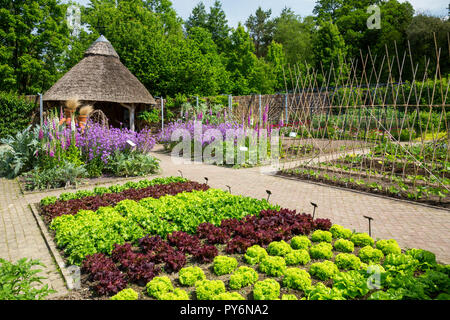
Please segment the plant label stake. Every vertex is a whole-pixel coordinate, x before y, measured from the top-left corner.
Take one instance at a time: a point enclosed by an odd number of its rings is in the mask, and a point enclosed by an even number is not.
[[[266,190],[267,195],[268,194],[267,200],[268,202],[272,193],[270,190]]]
[[[208,185],[208,180],[210,180],[206,177],[204,177],[205,181],[206,181],[206,185]]]
[[[372,217],[364,216],[364,218],[368,219],[369,223],[369,236],[371,236],[371,221],[374,219]]]
[[[231,187],[228,185],[225,186],[229,189],[229,193],[231,194]]]
[[[177,171],[180,173],[180,174],[182,178],[184,178],[183,175],[182,171],[180,170]]]
[[[318,205],[312,202],[311,201],[311,205],[314,207],[313,212],[313,220],[315,216],[316,207],[317,209]]]

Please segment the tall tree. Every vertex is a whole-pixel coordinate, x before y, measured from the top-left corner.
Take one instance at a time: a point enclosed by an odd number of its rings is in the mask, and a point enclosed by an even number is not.
[[[254,42],[257,56],[262,57],[266,55],[268,47],[272,41],[274,25],[272,20],[270,18],[272,13],[271,9],[264,11],[260,6],[256,11],[255,15],[250,15],[245,24],[248,29],[251,36]]]
[[[211,32],[213,40],[217,45],[219,50],[223,50],[227,47],[227,42],[230,30],[227,19],[226,20],[226,15],[219,0],[216,0],[213,5],[210,9],[207,20],[207,29]]]
[[[199,2],[193,9],[191,14],[185,23],[185,27],[188,34],[192,28],[200,27],[201,28],[207,29],[208,25],[208,15],[205,6],[203,2]]]
[[[283,45],[272,41],[268,49],[268,53],[266,59],[270,66],[274,77],[274,89],[277,91],[283,91],[285,88],[285,74],[286,60],[283,48]]]
[[[285,53],[287,62],[292,65],[299,63],[312,63],[313,56],[312,43],[315,33],[316,26],[313,17],[310,16],[303,18],[289,8],[284,8],[280,16],[274,19],[274,33],[273,40],[282,45]]]
[[[330,21],[325,23],[325,21],[320,23],[319,29],[316,37],[314,41],[315,66],[319,73],[322,69],[326,72],[333,70],[337,77],[341,74],[344,79],[347,71],[345,61],[347,50],[344,39],[340,33],[338,27]],[[333,83],[337,85],[339,83]]]
[[[10,90],[30,94],[41,92],[49,88],[59,77],[64,66],[65,53],[68,44],[69,30],[65,20],[67,5],[61,4],[59,0],[22,0],[18,1],[0,0],[0,87],[4,90]]]

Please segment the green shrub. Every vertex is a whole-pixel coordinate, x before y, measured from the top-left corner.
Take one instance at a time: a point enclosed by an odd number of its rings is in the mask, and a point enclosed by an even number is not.
[[[361,246],[359,247],[368,246],[372,246],[374,245],[374,241],[368,234],[364,233],[356,233],[352,235],[351,240],[356,246]]]
[[[332,233],[333,238],[338,239],[342,238],[343,239],[350,239],[352,235],[352,231],[339,225],[332,225],[332,226],[329,231]]]
[[[329,261],[325,261],[323,262],[313,263],[310,267],[310,271],[309,269],[310,274],[321,280],[327,280],[332,278],[335,274],[339,272],[338,268],[333,262]]]
[[[259,277],[258,273],[253,269],[245,266],[242,266],[236,270],[230,277],[229,285],[231,289],[237,290],[255,283],[258,279]]]
[[[284,258],[283,257],[275,256],[269,256],[265,258],[264,258],[259,265],[259,270],[264,273],[271,276],[281,276],[283,275],[286,268],[286,263]]]
[[[189,295],[186,291],[179,288],[176,288],[172,291],[166,292],[160,295],[159,300],[189,300]]]
[[[217,256],[214,258],[213,265],[214,273],[217,275],[222,275],[231,273],[231,272],[237,268],[238,263],[236,259],[232,257],[222,256]]]
[[[319,230],[315,230],[311,236],[311,240],[314,242],[326,242],[331,243],[332,241],[332,233],[328,231]]]
[[[273,256],[284,256],[292,250],[291,246],[287,243],[285,241],[281,240],[282,241],[275,241],[269,244],[267,250],[268,253]]]
[[[322,242],[312,246],[310,249],[310,255],[312,259],[330,259],[333,255],[332,248],[333,248],[331,244],[324,242]]]
[[[275,300],[279,298],[280,294],[280,284],[276,281],[273,279],[269,278],[262,281],[257,282],[254,286],[253,291],[253,296],[254,300]]]
[[[195,283],[196,291],[196,295],[198,300],[214,300],[214,298],[222,293],[226,293],[224,281],[219,280],[202,280]]]
[[[182,268],[179,272],[179,280],[182,285],[187,286],[193,286],[197,281],[206,279],[206,277],[202,269],[198,267],[194,267],[190,267]]]
[[[48,296],[49,294],[56,293],[56,291],[48,288],[48,285],[37,287],[45,277],[36,275],[43,271],[34,267],[39,266],[45,267],[39,260],[35,260],[23,258],[14,263],[8,261],[0,258],[0,300],[41,300]]]
[[[384,257],[384,255],[382,251],[374,248],[369,245],[360,249],[358,256],[361,260],[362,261],[368,263],[379,263]]]
[[[153,278],[150,282],[148,282],[146,286],[147,292],[150,296],[155,298],[159,300],[161,299],[162,295],[173,291],[173,286],[170,279],[166,276],[159,276],[161,277],[157,277]]]
[[[338,268],[346,270],[350,269],[357,270],[360,268],[361,264],[361,259],[356,256],[352,254],[346,253],[340,253],[342,254],[338,254],[335,258],[335,263],[338,267]]]
[[[221,293],[214,297],[214,300],[245,300],[245,298],[243,296],[236,292],[223,292],[225,293]]]
[[[354,243],[348,240],[343,239],[339,239],[335,241],[334,246],[335,250],[340,251],[338,252],[350,253],[354,251]]]
[[[298,300],[297,296],[293,294],[283,294],[281,298],[281,300]]]
[[[244,256],[245,261],[250,265],[254,265],[260,263],[264,258],[268,256],[268,254],[266,250],[260,246],[258,245],[253,245],[247,249],[246,253]]]
[[[290,244],[293,249],[303,249],[307,250],[311,246],[311,242],[309,238],[306,236],[296,236],[292,238]]]
[[[110,298],[110,300],[138,300],[139,296],[139,295],[136,291],[131,288],[127,288],[119,292],[115,295]]]
[[[4,138],[10,135],[14,135],[18,132],[26,128],[30,123],[32,118],[32,114],[34,110],[38,110],[38,106],[22,97],[20,97],[13,93],[0,92],[0,138]]]
[[[384,255],[387,255],[391,253],[397,254],[401,254],[401,249],[396,240],[392,239],[388,240],[380,240],[376,242],[376,248],[382,251]]]
[[[308,263],[311,259],[309,254],[307,250],[301,249],[299,250],[293,250],[285,256],[285,260],[287,265],[295,265],[299,264],[304,265]]]
[[[304,291],[311,286],[311,278],[309,273],[299,268],[289,268],[285,270],[283,281],[283,285],[288,288],[300,290]]]

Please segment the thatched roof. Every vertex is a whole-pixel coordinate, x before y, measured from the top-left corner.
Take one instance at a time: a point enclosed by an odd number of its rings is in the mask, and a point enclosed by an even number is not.
[[[91,46],[85,53],[85,57],[69,71],[46,92],[43,97],[43,101],[66,101],[70,99],[76,98],[81,101],[93,101],[110,102],[128,104],[157,104],[152,96],[140,81],[121,63],[118,55],[111,44],[105,37],[101,36]]]

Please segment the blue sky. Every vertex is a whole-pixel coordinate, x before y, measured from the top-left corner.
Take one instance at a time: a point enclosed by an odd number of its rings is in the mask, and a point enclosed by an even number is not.
[[[264,10],[272,9],[272,16],[277,16],[285,6],[292,8],[298,14],[302,16],[311,15],[316,1],[314,0],[222,0],[222,5],[227,17],[230,26],[236,27],[239,21],[244,23],[249,16],[254,13],[260,5]],[[437,15],[443,16],[447,14],[447,8],[449,4],[448,0],[410,0],[416,11],[417,12],[426,12]],[[188,18],[192,10],[201,0],[171,0],[175,9],[180,16],[184,19]],[[203,0],[204,5],[208,8],[214,3],[214,0]],[[87,4],[90,0],[75,0],[82,4]]]

